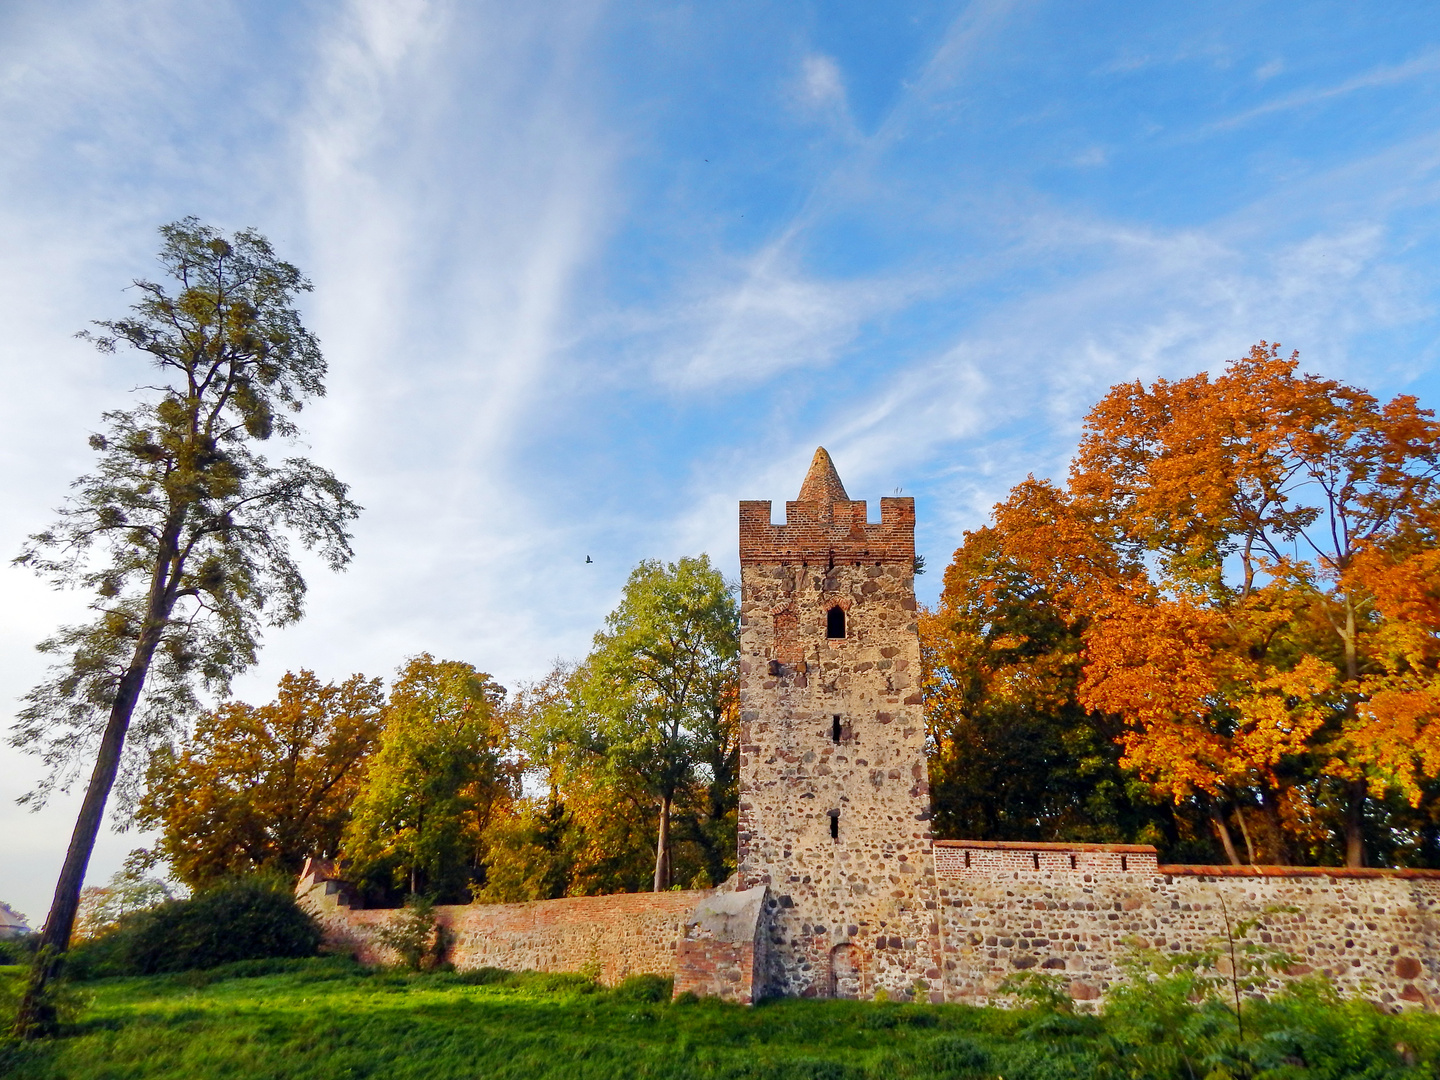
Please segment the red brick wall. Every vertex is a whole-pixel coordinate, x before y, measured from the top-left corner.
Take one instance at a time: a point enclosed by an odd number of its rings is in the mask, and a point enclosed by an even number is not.
[[[908,497],[881,498],[882,519],[879,524],[868,523],[866,501],[830,504],[788,501],[785,525],[772,525],[770,500],[740,502],[739,540],[741,565],[800,562],[823,563],[833,558],[835,563],[878,562],[912,563],[915,555],[914,542],[915,515],[913,499]]]
[[[753,942],[724,942],[711,939],[680,940],[676,956],[674,992],[676,996],[688,992],[704,997],[717,997],[750,1005],[754,1001],[755,947]]]
[[[1018,871],[1060,871],[1102,873],[1157,872],[1157,855],[1155,847],[1144,845],[1037,843],[994,841],[934,841],[935,872],[940,879]]]

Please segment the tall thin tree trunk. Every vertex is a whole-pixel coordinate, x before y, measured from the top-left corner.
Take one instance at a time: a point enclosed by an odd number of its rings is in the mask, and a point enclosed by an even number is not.
[[[46,987],[60,972],[72,935],[82,887],[110,793],[118,773],[128,729],[154,655],[173,608],[179,573],[177,541],[185,518],[185,511],[172,512],[159,546],[149,592],[146,616],[130,663],[119,682],[92,773],[41,936],[40,946],[14,1025],[15,1034],[28,1039],[54,1033],[56,1020],[53,1009],[46,1001]]]
[[[1348,798],[1344,826],[1347,867],[1357,868],[1365,866],[1364,833],[1363,826],[1367,785],[1363,777],[1348,784]],[[1343,636],[1346,673],[1350,691],[1347,695],[1346,714],[1354,718],[1357,701],[1356,689],[1359,681],[1355,605],[1348,592],[1345,596],[1345,630]]]
[[[1231,865],[1242,865],[1229,831],[1218,809],[1212,803],[1209,808],[1209,817],[1213,828],[1222,845]]]
[[[660,806],[660,816],[657,843],[657,854],[654,874],[653,891],[658,892],[668,890],[670,883],[670,835],[671,797],[663,797]]]
[[[78,909],[80,895],[109,795],[117,776],[126,735],[148,668],[153,645],[142,658],[138,656],[121,679],[57,884],[51,907],[40,938],[40,949],[15,1020],[14,1033],[26,1039],[53,1033],[56,1018],[45,1000],[46,985],[60,973],[64,954],[68,950]]]
[[[1265,789],[1262,793],[1262,811],[1269,836],[1267,845],[1268,849],[1263,854],[1270,861],[1279,865],[1291,865],[1291,853],[1280,807],[1280,795],[1273,790]]]
[[[1360,779],[1351,782],[1348,786],[1348,801],[1345,820],[1346,866],[1356,868],[1363,867],[1365,863],[1364,832],[1364,811],[1367,794],[1366,780]]]
[[[1248,862],[1253,865],[1257,862],[1256,851],[1246,824],[1243,806],[1236,806],[1235,811],[1235,816],[1241,832],[1246,848]]]

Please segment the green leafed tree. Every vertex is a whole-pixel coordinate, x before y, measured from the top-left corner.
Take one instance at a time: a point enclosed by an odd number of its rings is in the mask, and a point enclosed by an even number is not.
[[[507,691],[484,673],[461,661],[439,661],[424,653],[409,661],[391,690],[378,750],[371,761],[344,835],[343,850],[357,879],[370,886],[399,886],[439,901],[464,902],[484,880],[485,835],[493,814],[512,800],[517,780],[507,754],[507,735],[501,708]]]
[[[701,779],[718,780],[722,788],[730,777],[711,773],[731,769],[736,737],[734,702],[738,659],[738,616],[732,591],[706,555],[667,564],[645,560],[631,572],[620,603],[608,617],[580,673],[581,720],[585,727],[578,740],[602,758],[612,772],[640,784],[658,810],[653,889],[668,889],[671,881],[671,825],[677,799]]]
[[[42,757],[47,777],[25,799],[35,807],[89,771],[85,795],[42,936],[42,957],[16,1024],[25,1035],[42,1033],[52,1026],[43,1006],[45,988],[70,940],[85,871],[116,778],[133,795],[150,749],[169,740],[197,709],[199,692],[225,693],[233,677],[255,661],[262,628],[287,624],[301,617],[306,585],[295,557],[296,541],[337,570],[352,558],[348,525],[360,512],[343,482],[305,457],[266,455],[272,439],[285,444],[299,433],[291,414],[324,392],[325,363],[317,339],[303,326],[295,298],[312,286],[296,267],[279,259],[263,236],[247,229],[228,237],[192,218],[163,227],[159,260],[169,282],[135,281],[139,297],[128,317],[100,323],[87,337],[104,353],[133,349],[151,364],[153,379],[132,407],[103,414],[103,429],[89,437],[98,459],[93,470],[77,480],[51,527],[31,537],[17,560],[57,586],[89,593],[91,618],[62,628],[38,647],[56,660],[47,679],[29,693],[10,738],[12,745]]]

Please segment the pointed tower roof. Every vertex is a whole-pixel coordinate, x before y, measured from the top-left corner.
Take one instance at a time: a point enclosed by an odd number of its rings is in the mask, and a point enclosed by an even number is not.
[[[814,455],[809,470],[800,490],[797,501],[827,504],[850,501],[829,454],[823,447],[818,447]]]

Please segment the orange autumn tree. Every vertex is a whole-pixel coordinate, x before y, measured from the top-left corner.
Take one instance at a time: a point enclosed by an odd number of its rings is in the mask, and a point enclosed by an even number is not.
[[[1123,571],[1112,548],[1097,542],[1086,525],[1072,520],[1063,492],[1033,479],[1017,488],[992,525],[967,533],[945,574],[940,603],[920,619],[932,799],[937,835],[972,839],[1156,843],[1172,853],[1201,854],[1208,850],[1202,822],[1197,844],[1195,826],[1120,767],[1119,718],[1084,708],[1078,700],[1092,579],[1113,580]]]
[[[367,762],[378,745],[384,696],[381,680],[356,675],[342,683],[321,683],[312,671],[282,675],[274,702],[258,706],[231,701],[202,716],[191,739],[157,753],[149,770],[147,788],[137,808],[137,821],[160,832],[156,853],[170,862],[177,877],[191,888],[205,888],[229,876],[260,872],[294,877],[308,855],[335,855]]]
[[[1340,833],[1348,865],[1363,864],[1366,802],[1397,793],[1418,802],[1421,781],[1436,774],[1434,621],[1424,621],[1438,592],[1433,558],[1440,428],[1411,396],[1382,403],[1363,389],[1297,371],[1298,358],[1264,342],[1218,376],[1116,386],[1091,410],[1066,489],[1029,481],[996,510],[996,525],[1029,573],[1049,574],[1089,611],[1079,701],[1088,709],[1122,718],[1125,763],[1177,804],[1202,805],[1231,860],[1282,861],[1325,848],[1327,834]]]

